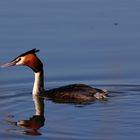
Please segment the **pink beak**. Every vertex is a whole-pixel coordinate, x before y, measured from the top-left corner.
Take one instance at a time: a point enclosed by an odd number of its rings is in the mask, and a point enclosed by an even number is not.
[[[1,65],[2,68],[5,68],[10,67],[16,65],[17,61],[15,60],[12,61],[5,64]]]

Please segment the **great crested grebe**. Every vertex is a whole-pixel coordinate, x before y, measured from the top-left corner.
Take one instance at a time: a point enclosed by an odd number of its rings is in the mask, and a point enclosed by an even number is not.
[[[8,67],[16,65],[22,65],[27,66],[32,69],[35,75],[35,78],[32,93],[34,95],[38,95],[48,97],[48,98],[58,102],[72,103],[76,103],[89,102],[93,101],[97,99],[99,100],[103,100],[107,98],[108,96],[107,92],[104,90],[99,89],[90,87],[90,86],[82,84],[74,84],[63,86],[61,87],[48,90],[44,90],[44,78],[43,65],[41,61],[37,56],[36,53],[40,50],[36,49],[32,49],[32,50],[26,52],[20,55],[8,63],[7,63],[1,66],[4,67]]]

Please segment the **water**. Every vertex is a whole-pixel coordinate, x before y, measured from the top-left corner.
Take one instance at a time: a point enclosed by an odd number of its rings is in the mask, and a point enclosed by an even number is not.
[[[140,104],[139,100],[140,92],[140,68],[139,64],[140,56],[139,54],[140,50],[140,27],[139,29],[140,21],[140,2],[137,0],[87,0],[22,0],[15,1],[6,0],[0,2],[0,65],[22,53],[33,48],[39,48],[41,51],[37,54],[44,63],[45,73],[45,84],[48,89],[72,83],[84,83],[94,87],[108,90],[111,97],[106,101],[97,101],[92,104],[86,105],[61,104],[46,100],[42,101],[33,99],[31,94],[34,77],[30,69],[23,67],[15,67],[7,69],[0,69],[0,133],[1,139],[20,140],[25,139],[72,140],[127,140],[131,139],[135,140],[139,140],[140,120],[139,122],[140,110]],[[35,108],[40,102],[44,104],[44,110],[45,120],[41,119],[40,129],[34,131],[31,129],[15,125],[15,122],[31,119],[35,114]]]

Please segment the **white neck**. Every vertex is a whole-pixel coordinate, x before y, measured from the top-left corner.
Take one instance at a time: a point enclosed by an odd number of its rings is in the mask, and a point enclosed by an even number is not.
[[[43,70],[35,73],[34,72],[35,76],[35,79],[32,92],[34,94],[32,95],[37,95],[41,94],[44,90],[44,75]]]

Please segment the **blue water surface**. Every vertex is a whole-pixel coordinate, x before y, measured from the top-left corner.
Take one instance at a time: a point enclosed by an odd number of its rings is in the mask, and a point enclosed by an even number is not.
[[[20,54],[33,48],[37,48],[41,51],[37,54],[44,64],[45,78],[45,87],[48,89],[68,84],[77,83],[83,83],[95,87],[108,90],[111,97],[106,101],[98,101],[88,105],[61,104],[46,100],[44,100],[45,123],[34,136],[29,133],[29,129],[17,126],[12,123],[21,120],[26,120],[32,117],[35,113],[35,105],[31,94],[34,77],[33,71],[26,67],[14,67],[6,69],[0,69],[0,135],[0,139],[13,140],[32,139],[43,140],[41,139],[56,140],[117,140],[139,140],[140,134],[140,123],[139,119],[140,115],[140,104],[139,100],[140,92],[140,68],[139,63],[140,57],[139,53],[140,49],[140,1],[136,0],[48,0],[5,0],[0,1],[0,65],[11,60]]]

